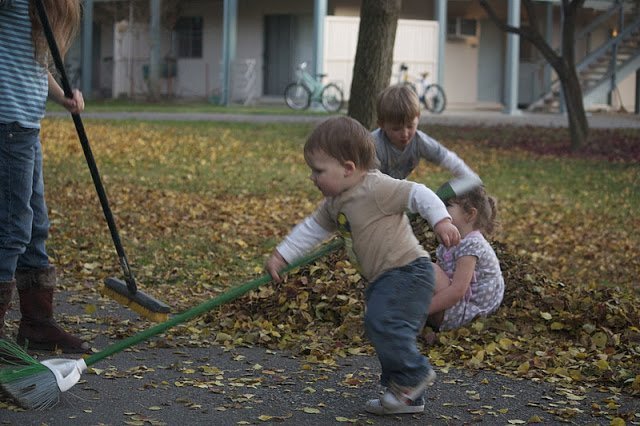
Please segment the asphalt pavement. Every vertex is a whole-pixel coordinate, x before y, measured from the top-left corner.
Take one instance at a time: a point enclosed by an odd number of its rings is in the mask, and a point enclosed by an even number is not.
[[[231,425],[246,424],[328,425],[339,424],[380,425],[408,424],[413,425],[456,425],[481,423],[493,425],[507,425],[531,423],[608,425],[617,414],[632,420],[626,424],[640,424],[640,398],[588,390],[578,390],[560,384],[510,378],[493,371],[474,371],[450,368],[436,368],[438,379],[428,390],[425,413],[382,417],[368,414],[363,410],[367,400],[379,395],[382,390],[378,384],[379,364],[373,356],[349,356],[334,366],[311,364],[286,352],[271,351],[261,347],[242,347],[226,349],[214,343],[193,343],[187,337],[175,338],[169,329],[165,334],[151,338],[137,345],[94,364],[69,391],[60,394],[60,400],[54,407],[42,411],[20,410],[0,399],[0,425]],[[56,316],[65,327],[91,341],[96,352],[119,340],[112,333],[115,324],[141,321],[135,314],[110,299],[98,295],[61,292],[56,295]],[[10,333],[15,333],[19,317],[15,299],[6,324]],[[38,353],[37,359],[78,357]],[[87,314],[87,306],[97,307]]]

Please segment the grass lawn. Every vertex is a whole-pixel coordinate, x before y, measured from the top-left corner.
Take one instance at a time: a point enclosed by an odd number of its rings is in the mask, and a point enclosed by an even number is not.
[[[498,198],[501,229],[494,237],[509,266],[510,288],[524,293],[508,297],[496,320],[480,321],[462,331],[440,334],[440,345],[431,349],[431,357],[446,364],[496,369],[525,377],[540,377],[579,382],[602,383],[640,393],[640,362],[637,344],[640,339],[640,295],[636,284],[640,271],[640,218],[640,167],[639,163],[544,154],[524,149],[523,132],[551,148],[568,142],[549,129],[501,129],[492,137],[513,138],[496,145],[485,129],[457,129],[441,127],[428,130],[479,172],[489,192]],[[302,156],[302,145],[311,128],[308,124],[272,124],[145,122],[86,121],[85,125],[132,265],[143,287],[169,300],[180,311],[261,273],[265,257],[294,224],[312,211],[320,200]],[[71,120],[47,119],[43,123],[47,190],[52,226],[49,248],[54,261],[65,274],[67,285],[86,280],[101,281],[103,277],[120,273],[113,247]],[[321,360],[340,337],[353,343],[353,329],[339,336],[333,335],[359,316],[361,281],[341,259],[319,267],[319,282],[330,282],[336,299],[320,300],[310,308],[307,301],[283,302],[272,292],[259,293],[265,307],[270,297],[276,307],[288,306],[289,312],[308,311],[295,318],[265,319],[265,312],[240,313],[245,306],[235,306],[237,317],[246,322],[213,321],[229,335],[249,336],[244,327],[279,327],[281,337],[259,342],[287,348],[310,327],[320,327],[329,315],[332,343],[315,342],[313,357]],[[435,188],[451,176],[433,165],[421,164],[410,178]],[[629,144],[640,144],[640,131],[624,132]],[[558,353],[543,356],[546,350],[557,339]],[[311,289],[292,293],[292,299],[314,293]],[[538,356],[541,364],[523,365]],[[290,283],[300,284],[295,274]],[[345,288],[353,284],[354,294]]]

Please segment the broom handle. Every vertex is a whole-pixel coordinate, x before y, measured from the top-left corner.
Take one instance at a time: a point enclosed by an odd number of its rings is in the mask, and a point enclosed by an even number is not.
[[[114,217],[111,211],[105,190],[101,181],[100,175],[80,116],[79,114],[72,114],[73,119],[91,175],[94,184],[119,258],[120,265],[124,274],[128,290],[131,294],[135,294],[137,290],[137,286],[118,233]],[[42,0],[35,0],[35,4],[56,68],[60,74],[61,82],[65,97],[72,98],[73,94],[64,66],[61,55],[54,37]]]
[[[227,302],[231,301],[254,289],[271,281],[271,275],[265,274],[256,279],[245,283],[171,318],[166,321],[109,346],[99,352],[89,356],[85,360],[86,365],[89,366],[101,360],[132,346],[164,331],[178,324],[183,323],[201,314]],[[343,246],[343,240],[338,238],[304,257],[300,258],[284,268],[282,272],[285,273],[303,265],[309,264],[327,254],[338,249]]]

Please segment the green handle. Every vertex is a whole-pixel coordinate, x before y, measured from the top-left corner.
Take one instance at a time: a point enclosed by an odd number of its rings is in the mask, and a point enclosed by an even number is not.
[[[175,316],[168,320],[111,345],[99,352],[89,356],[85,360],[86,365],[89,366],[101,360],[121,351],[162,332],[176,325],[187,321],[197,316],[218,306],[235,299],[252,290],[271,281],[271,275],[265,274],[254,280],[247,282],[203,303]],[[343,246],[343,239],[336,239],[313,252],[293,262],[284,268],[283,272],[288,272],[296,268],[312,262],[327,254],[336,250]]]

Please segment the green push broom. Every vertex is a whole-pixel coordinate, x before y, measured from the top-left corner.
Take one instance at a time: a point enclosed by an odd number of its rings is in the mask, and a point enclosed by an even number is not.
[[[109,205],[106,193],[101,181],[97,166],[81,119],[79,114],[71,114],[84,152],[84,154],[116,249],[120,264],[126,281],[111,277],[107,278],[101,291],[105,295],[128,307],[139,314],[153,321],[160,322],[168,319],[170,309],[168,305],[138,290],[116,227],[115,221]],[[63,61],[54,37],[44,5],[41,0],[36,0],[35,4],[56,68],[60,74],[63,91],[67,98],[73,98],[72,90],[65,71]]]
[[[6,340],[0,339],[0,363],[4,364],[0,369],[0,388],[21,406],[28,409],[45,409],[53,406],[59,401],[60,393],[70,389],[78,382],[83,371],[99,361],[158,334],[178,324],[183,323],[199,315],[236,298],[271,281],[270,275],[266,274],[254,280],[245,283],[169,319],[150,328],[111,345],[99,352],[82,359],[51,359],[40,362],[31,357],[21,348]],[[287,272],[303,265],[308,264],[343,246],[343,240],[338,238],[322,246],[312,253],[293,262],[282,271]]]

